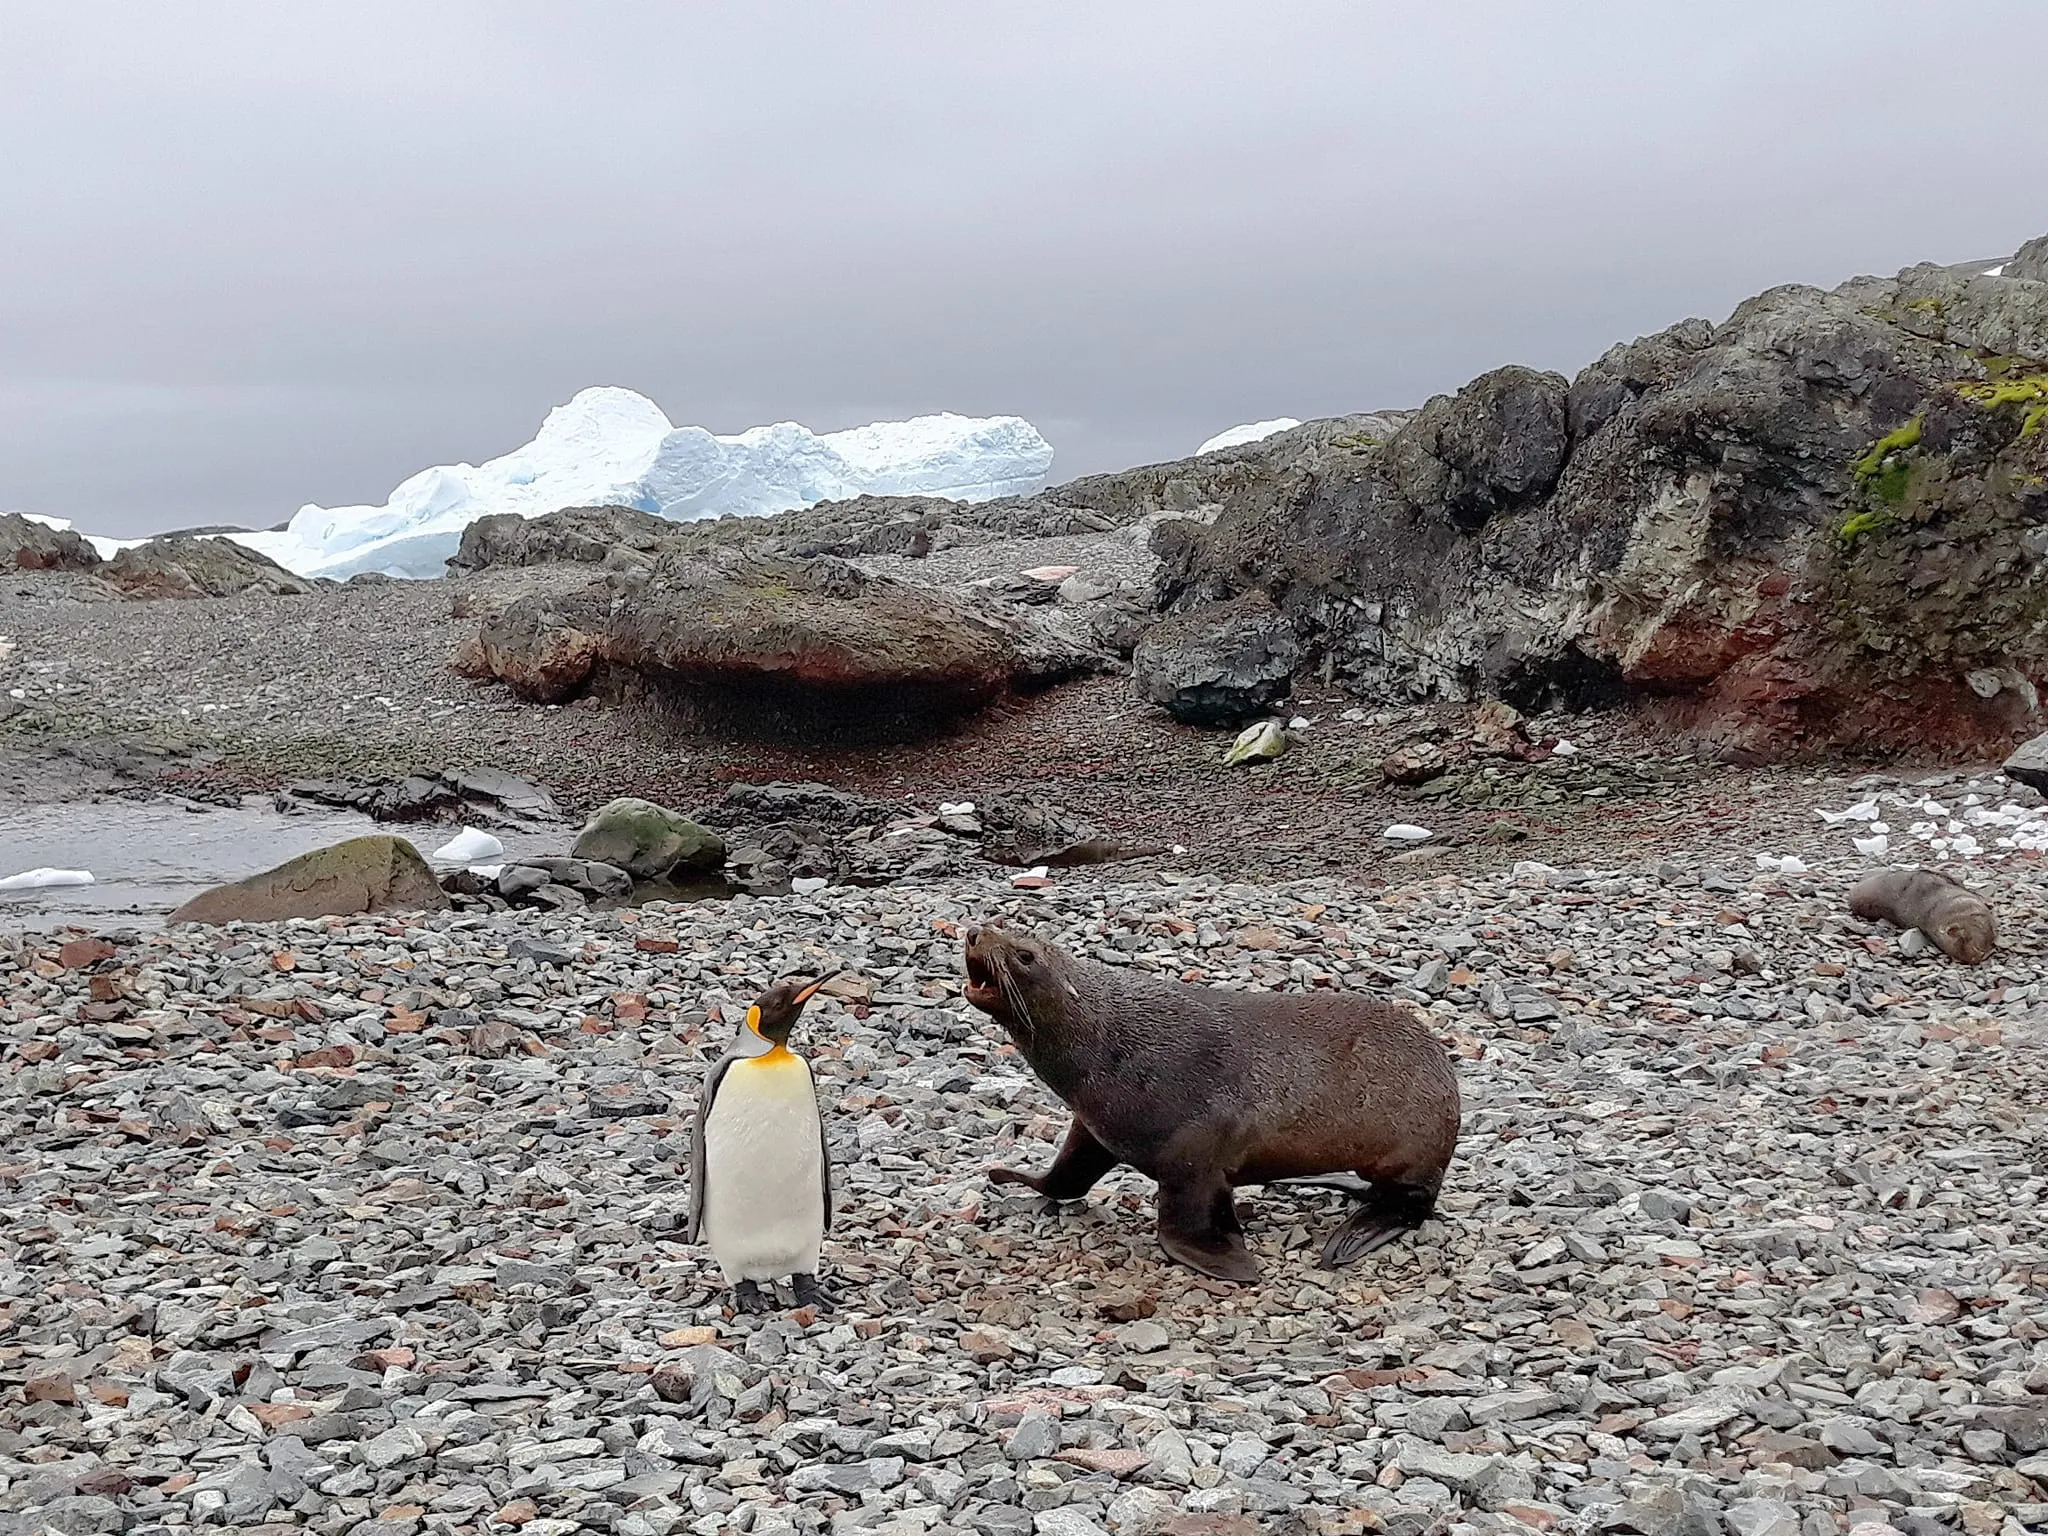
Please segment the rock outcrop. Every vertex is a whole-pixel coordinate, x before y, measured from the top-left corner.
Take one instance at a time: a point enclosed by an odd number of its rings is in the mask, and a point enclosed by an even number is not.
[[[2048,657],[2048,283],[1922,267],[1833,289],[1778,287],[1745,303],[1719,327],[1697,319],[1613,349],[1571,381],[1521,368],[1498,369],[1377,434],[1363,431],[1276,489],[1230,500],[1212,524],[1168,522],[1155,533],[1161,606],[1189,618],[1256,592],[1271,600],[1325,674],[1359,693],[1384,700],[1502,697],[1521,706],[1635,701],[1702,744],[1738,757],[1776,757],[1836,748],[2002,750],[2033,722]]]
[[[126,597],[138,599],[191,599],[242,594],[301,595],[314,591],[313,585],[273,561],[226,538],[166,536],[123,549],[99,569],[98,576]]]
[[[355,838],[301,855],[272,869],[202,893],[169,914],[167,922],[218,925],[236,921],[274,922],[286,919],[353,914],[386,910],[443,910],[450,904],[430,867],[411,842],[394,836],[373,835]]]
[[[554,563],[604,564],[614,551],[651,553],[675,535],[678,525],[657,515],[632,508],[611,506],[567,509],[533,519],[509,512],[479,518],[464,528],[457,551],[445,564],[456,573],[503,567],[523,567]]]
[[[2003,277],[2048,283],[2048,235],[2043,235],[2023,245],[2010,262],[2003,264]]]
[[[718,834],[668,808],[643,799],[622,796],[601,807],[582,828],[572,851],[575,857],[623,869],[637,881],[663,880],[678,872],[698,872],[717,869],[726,859],[726,844]]]
[[[1159,622],[1138,641],[1132,659],[1132,675],[1139,695],[1164,707],[1183,723],[1205,726],[1237,726],[1263,714],[1288,695],[1301,652],[1293,628],[1263,592],[1256,591],[1196,608]]]
[[[671,549],[643,573],[623,574],[573,595],[524,597],[485,621],[452,662],[465,675],[498,679],[529,700],[561,703],[604,680],[640,689],[670,708],[745,729],[852,738],[915,735],[980,707],[1012,686],[1051,682],[1100,656],[1080,641],[1022,622],[1014,628],[943,593],[878,576],[831,557],[800,559]]]
[[[15,513],[0,514],[0,567],[27,570],[90,570],[102,564],[98,553],[84,537],[69,529],[57,529]]]

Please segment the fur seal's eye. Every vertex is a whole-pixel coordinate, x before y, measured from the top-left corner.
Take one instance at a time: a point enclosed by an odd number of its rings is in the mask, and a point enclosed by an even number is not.
[[[1037,958],[1034,952],[1028,949],[1020,949],[1017,953],[1017,958],[1020,965],[1027,967],[1034,965]]]

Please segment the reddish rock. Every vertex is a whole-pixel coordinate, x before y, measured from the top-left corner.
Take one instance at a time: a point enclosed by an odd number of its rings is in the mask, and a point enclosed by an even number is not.
[[[101,937],[90,937],[69,941],[60,947],[58,953],[58,963],[66,968],[80,969],[114,957],[117,951],[111,943]]]

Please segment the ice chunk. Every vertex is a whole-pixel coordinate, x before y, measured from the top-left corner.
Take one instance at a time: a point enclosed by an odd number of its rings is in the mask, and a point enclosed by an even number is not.
[[[1434,834],[1431,830],[1412,824],[1396,823],[1384,828],[1382,835],[1383,839],[1400,842],[1421,842],[1429,840]]]
[[[947,413],[823,434],[786,422],[723,437],[697,426],[675,427],[655,403],[628,389],[605,387],[585,390],[550,412],[533,441],[493,461],[426,468],[399,484],[383,506],[302,507],[283,530],[235,535],[236,539],[303,576],[345,577],[365,570],[418,579],[440,576],[467,523],[493,512],[535,517],[571,506],[620,505],[683,520],[728,514],[761,515],[860,494],[925,495],[973,502],[1037,489],[1051,467],[1053,450],[1030,424],[1017,417],[970,418]]]
[[[1879,833],[1868,838],[1858,837],[1851,839],[1855,848],[1860,854],[1872,857],[1882,858],[1887,854],[1889,847],[1889,840],[1886,835]]]
[[[814,894],[827,888],[829,884],[829,879],[818,877],[796,877],[791,882],[792,890],[795,894],[802,895]]]
[[[1198,456],[1228,448],[1249,444],[1300,425],[1298,420],[1291,418],[1277,418],[1268,420],[1234,426],[1204,441],[1195,451]]]
[[[1871,798],[1854,804],[1837,813],[1823,809],[1816,811],[1822,820],[1831,825],[1838,824],[1844,821],[1872,820],[1880,813],[1877,799]]]
[[[1552,755],[1569,757],[1576,754],[1579,750],[1570,740],[1560,739],[1552,746]]]
[[[0,891],[16,891],[63,887],[86,886],[94,883],[94,877],[89,871],[43,867],[31,869],[0,879]]]
[[[434,851],[433,857],[440,860],[466,863],[502,856],[505,851],[503,843],[493,835],[476,829],[465,827],[448,842]]]
[[[963,802],[941,802],[938,807],[938,815],[943,816],[959,816],[972,815],[977,807],[973,801]]]
[[[1756,867],[1762,871],[1787,874],[1798,874],[1808,872],[1808,866],[1796,856],[1777,856],[1758,852],[1755,856]]]

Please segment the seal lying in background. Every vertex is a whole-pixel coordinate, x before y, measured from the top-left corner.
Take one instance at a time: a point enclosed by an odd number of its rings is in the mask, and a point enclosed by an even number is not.
[[[1848,898],[1849,911],[1865,921],[1883,920],[1903,929],[1915,927],[1949,956],[1966,964],[1976,964],[1989,957],[1998,942],[1995,918],[1988,904],[1952,877],[1936,870],[1891,868],[1870,875],[1851,888]]]
[[[1158,1236],[1169,1256],[1205,1274],[1241,1283],[1257,1279],[1258,1265],[1245,1245],[1231,1192],[1233,1186],[1349,1171],[1371,1183],[1360,1207],[1324,1246],[1322,1266],[1341,1268],[1429,1218],[1460,1128],[1460,1092],[1448,1050],[1417,1019],[1393,1005],[1349,993],[1280,994],[1181,985],[1083,960],[1038,940],[983,927],[966,934],[967,1000],[1003,1026],[1035,1072],[1075,1113],[1065,1144],[1044,1175],[994,1168],[992,1181],[1024,1184],[1055,1200],[1076,1200],[1121,1162],[1158,1181]]]

